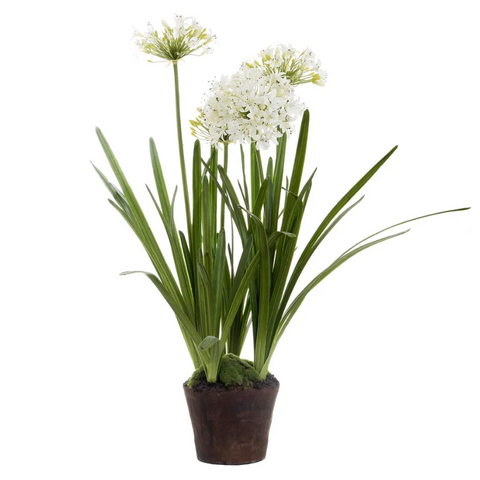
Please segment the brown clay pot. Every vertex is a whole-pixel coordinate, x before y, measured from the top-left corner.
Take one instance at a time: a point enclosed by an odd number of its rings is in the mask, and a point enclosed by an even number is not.
[[[267,386],[246,390],[206,389],[198,392],[184,384],[184,390],[193,427],[196,450],[198,460],[206,463],[230,465],[238,465],[258,462],[265,459],[274,406],[280,383],[273,377],[273,381],[268,382]]]

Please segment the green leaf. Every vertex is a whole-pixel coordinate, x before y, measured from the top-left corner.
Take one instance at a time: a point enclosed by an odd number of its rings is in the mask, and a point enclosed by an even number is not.
[[[117,187],[113,184],[109,182],[105,175],[92,163],[93,168],[94,168],[102,180],[108,191],[110,192],[117,204],[123,211],[127,216],[134,220],[133,215],[123,193],[119,191]]]
[[[362,251],[377,244],[404,234],[410,230],[406,230],[399,233],[388,236],[369,243],[340,256],[328,267],[318,275],[303,289],[289,306],[284,315],[275,333],[273,342],[267,358],[260,370],[260,376],[265,375],[272,356],[281,337],[294,315],[305,299],[308,294],[324,279],[346,261]]]
[[[244,187],[243,191],[245,203],[245,207],[249,210],[250,210],[249,199],[249,192],[248,185],[246,179],[245,158],[245,157],[242,145],[240,145],[241,158],[242,172],[243,183]]]
[[[150,227],[136,198],[122,170],[109,145],[102,133],[97,127],[96,132],[105,153],[112,169],[122,189],[123,193],[132,213],[132,217],[135,221],[137,235],[142,242],[164,286],[173,296],[176,299],[184,304],[179,288],[150,228]]]
[[[248,198],[245,193],[240,182],[241,181],[237,181],[242,198],[244,202],[244,206],[248,205],[249,201]]]
[[[397,147],[394,147],[361,178],[337,203],[332,209],[319,226],[304,249],[294,269],[287,285],[285,291],[280,308],[280,314],[282,315],[284,311],[295,286],[303,270],[313,254],[325,236],[322,235],[329,225],[341,210],[351,199],[373,176],[390,157]],[[284,215],[284,222],[286,217]]]
[[[239,307],[246,295],[251,281],[256,273],[260,260],[260,254],[258,251],[249,263],[246,270],[242,276],[241,268],[237,268],[237,272],[236,276],[239,280],[238,288],[236,288],[232,299],[229,303],[229,308],[224,321],[221,339],[221,348],[223,349],[228,338],[229,333]],[[284,234],[281,232],[275,232],[268,238],[268,246],[269,248]],[[245,249],[242,255],[248,257],[249,251],[247,247],[250,240],[247,240]]]
[[[263,223],[268,234],[272,233],[273,229],[273,221],[274,213],[275,209],[273,204],[274,198],[274,191],[272,177],[273,179],[273,163],[271,157],[267,167],[267,175],[265,181],[269,182],[267,192],[265,197],[264,208],[264,219]]]
[[[201,351],[205,351],[212,347],[215,344],[220,341],[217,337],[213,336],[206,336],[202,341],[198,346],[198,347]]]
[[[254,154],[254,158],[256,162],[256,166],[259,176],[259,184],[260,184],[264,181],[265,177],[263,169],[263,163],[261,157],[260,151],[256,148],[256,143],[255,145]]]
[[[271,277],[270,260],[267,236],[265,228],[261,220],[250,212],[246,211],[247,215],[252,219],[257,229],[257,235],[259,246],[260,259],[259,274],[259,303],[258,322],[256,330],[255,357],[255,369],[259,365],[263,365],[266,353],[269,315]]]
[[[347,254],[349,252],[356,247],[367,240],[388,230],[404,224],[429,217],[443,214],[456,212],[469,210],[471,207],[462,207],[464,208],[453,209],[437,212],[417,217],[397,223],[381,230],[365,238],[345,251],[343,255]],[[356,205],[352,205],[352,207]]]
[[[287,237],[281,239],[278,243],[276,251],[275,264],[273,270],[272,283],[271,308],[270,315],[278,318],[271,322],[267,344],[269,349],[273,336],[273,331],[276,324],[280,321],[280,317],[277,316],[278,310],[291,266],[296,247],[297,240],[306,206],[311,189],[314,172],[309,179],[296,199],[290,214],[290,219],[287,226],[288,232],[292,233],[293,241]]]
[[[217,233],[217,188],[214,182],[210,180],[209,185],[210,190],[209,193],[210,217],[209,226],[210,224],[210,237],[212,240],[212,245],[214,244],[213,240]],[[217,176],[218,156],[218,150],[212,146],[211,150],[211,154],[209,162],[210,168],[215,177]]]
[[[259,173],[258,166],[256,151],[256,147],[254,141],[250,145],[250,174],[251,180],[250,178],[251,194],[251,203],[252,207],[255,204],[258,192],[261,182]]]
[[[246,295],[249,287],[249,283],[255,274],[260,259],[259,255],[255,255],[249,264],[247,269],[241,278],[240,283],[230,304],[230,307],[225,317],[223,325],[221,340],[221,348],[223,349],[228,338],[229,333],[239,307]]]
[[[182,307],[170,293],[157,276],[151,273],[143,271],[126,271],[121,273],[121,275],[128,275],[136,273],[140,273],[146,275],[152,282],[160,292],[174,312],[177,318],[192,339],[195,344],[199,344],[202,340],[194,328],[191,321],[185,313],[184,309]]]
[[[170,203],[168,195],[168,190],[165,182],[163,173],[154,140],[151,137],[149,141],[151,160],[152,166],[154,174],[155,182],[158,195],[160,202],[162,213],[167,217],[170,224],[172,213],[170,207]]]
[[[206,175],[203,179],[202,194],[202,236],[204,248],[204,252],[208,254],[208,261],[205,257],[205,267],[210,277],[212,275],[213,267],[211,260],[211,256],[213,252],[214,240],[212,237],[211,232],[212,227],[211,224],[212,220],[211,213],[211,206],[210,201],[211,201],[208,177],[207,179]]]
[[[189,237],[192,268],[192,276],[193,280],[192,285],[194,293],[195,303],[195,317],[198,329],[202,328],[199,323],[202,316],[200,309],[200,291],[201,287],[198,272],[198,264],[203,261],[201,250],[202,246],[202,226],[201,222],[202,218],[202,164],[200,142],[197,140],[194,145],[193,155],[192,176],[192,201],[193,205],[192,226],[192,235]]]
[[[194,275],[193,270],[192,257],[188,247],[188,244],[184,234],[182,231],[178,231],[181,243],[183,254],[186,263],[188,274],[190,279],[190,283],[193,287],[194,283]]]
[[[221,209],[220,216],[221,214],[220,227],[221,229],[225,228],[225,201],[222,197],[221,202]],[[226,174],[228,171],[228,144],[225,144],[224,146],[223,167]],[[215,190],[216,188],[214,182],[212,182],[212,186]]]
[[[281,188],[283,179],[287,139],[286,134],[284,134],[280,140],[276,150],[276,155],[275,168],[273,178],[273,189],[272,212],[272,220],[271,231],[276,231],[277,229],[280,207]]]
[[[291,210],[293,207],[295,196],[297,195],[300,188],[306,154],[306,150],[308,141],[309,119],[310,120],[309,111],[305,109],[302,120],[297,145],[296,153],[290,182],[288,188],[290,195],[287,195],[286,198],[281,229],[286,232]]]
[[[158,205],[151,191],[147,186],[148,191],[162,220],[166,232],[168,237],[181,291],[190,316],[194,317],[194,306],[193,291],[188,272],[186,263],[189,260],[183,257],[183,252],[174,219],[174,204],[177,188],[175,188],[171,203],[168,197],[168,193],[154,140],[150,137],[150,150],[152,166],[154,174],[158,196],[161,204],[161,209]]]
[[[245,221],[240,208],[240,203],[230,180],[221,166],[218,166],[218,171],[222,180],[223,186],[221,186],[216,178],[212,174],[211,169],[209,172],[212,178],[215,182],[219,190],[226,202],[226,204],[229,209],[243,243],[245,243],[247,236],[247,229]]]
[[[253,243],[253,236],[249,235],[245,244],[240,260],[239,260],[235,276],[232,280],[232,284],[231,288],[230,297],[228,300],[228,309],[232,305],[233,299],[236,294],[238,290],[245,271],[248,265],[251,250]]]
[[[268,176],[263,182],[258,192],[255,204],[251,213],[258,218],[260,216],[262,208],[264,205],[267,192],[271,184],[271,180]],[[241,207],[244,210],[248,212],[249,211]]]
[[[225,282],[226,258],[226,247],[225,232],[223,228],[222,228],[218,236],[216,254],[215,252],[213,275],[212,281],[215,298],[215,318],[218,323],[220,322],[220,318],[222,302],[222,294]]]

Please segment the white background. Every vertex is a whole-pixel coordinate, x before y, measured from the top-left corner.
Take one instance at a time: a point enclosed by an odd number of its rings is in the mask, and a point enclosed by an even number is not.
[[[479,198],[478,193],[479,78],[478,47],[480,39],[474,1],[318,1],[313,8],[306,2],[219,2],[177,1],[174,8],[165,2],[88,0],[73,3],[48,0],[3,6],[0,13],[1,57],[1,170],[0,479],[5,480],[104,479],[215,478],[259,478],[380,479],[480,479],[480,335],[478,299]],[[180,67],[186,151],[191,152],[193,138],[185,130],[213,76],[233,73],[241,62],[270,44],[291,43],[298,48],[311,47],[329,73],[327,87],[301,86],[298,92],[310,108],[312,120],[306,173],[318,168],[300,246],[342,194],[396,143],[399,149],[365,189],[366,198],[332,233],[319,250],[304,277],[304,283],[354,242],[397,221],[440,210],[471,205],[472,210],[415,222],[408,234],[360,254],[323,282],[302,307],[283,338],[270,367],[281,383],[266,461],[242,467],[210,466],[196,461],[190,422],[181,386],[193,370],[175,319],[154,287],[143,276],[119,277],[119,271],[150,268],[148,259],[132,232],[106,201],[108,194],[90,165],[92,161],[112,178],[93,129],[99,125],[107,137],[158,232],[161,228],[150,207],[143,183],[153,183],[148,154],[148,136],[155,136],[171,187],[180,182],[174,125],[173,72],[134,56],[130,39],[134,26],[140,29],[149,21],[158,26],[176,13],[195,16],[219,37],[214,56],[187,59]]]

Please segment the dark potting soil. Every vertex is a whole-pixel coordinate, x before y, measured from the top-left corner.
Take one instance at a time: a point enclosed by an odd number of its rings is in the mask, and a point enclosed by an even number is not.
[[[243,385],[233,385],[229,387],[222,383],[210,383],[205,380],[204,379],[191,388],[194,392],[213,391],[245,390],[250,388],[247,388]],[[269,374],[264,381],[257,382],[253,383],[253,385],[250,389],[258,389],[269,388],[274,388],[279,386],[279,382],[274,375]],[[187,386],[188,381],[184,382],[184,386]]]

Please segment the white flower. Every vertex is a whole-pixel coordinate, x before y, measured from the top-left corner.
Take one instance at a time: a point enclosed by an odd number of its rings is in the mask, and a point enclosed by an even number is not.
[[[162,21],[164,30],[159,34],[149,22],[146,32],[142,33],[135,31],[134,38],[136,43],[142,52],[146,53],[170,62],[176,62],[180,59],[197,52],[201,55],[207,53],[211,53],[213,50],[211,46],[215,39],[211,32],[201,26],[195,18],[191,17],[185,17],[181,15],[175,15],[174,20],[174,26],[170,27],[166,21]]]
[[[289,136],[294,130],[294,123],[305,109],[305,105],[301,103],[295,93],[295,86],[304,83],[325,84],[327,73],[320,68],[321,62],[315,59],[314,53],[308,48],[303,51],[298,51],[290,45],[281,45],[262,50],[259,54],[260,59],[249,63],[245,62],[237,73],[213,82],[202,108],[198,108],[200,115],[191,122],[193,134],[215,146],[221,143],[246,143],[255,142],[257,148],[268,148],[271,144],[278,145],[278,138],[285,134]]]
[[[293,131],[293,123],[304,110],[305,106],[300,103],[294,91],[294,87],[286,76],[275,73],[271,74],[258,67],[254,68],[243,65],[238,72],[230,77],[223,76],[212,84],[203,106],[199,110],[200,114],[195,121],[191,121],[193,134],[215,146],[221,143],[246,143],[255,142],[257,148],[267,149],[271,144],[277,145],[279,137],[285,134],[290,135]]]
[[[258,68],[269,74],[276,74],[286,76],[290,81],[292,85],[298,85],[304,83],[311,83],[324,86],[328,74],[320,68],[320,61],[315,61],[315,54],[308,48],[303,51],[299,51],[289,45],[280,45],[276,47],[270,47],[260,51],[259,55],[260,59],[244,64],[250,68]]]

